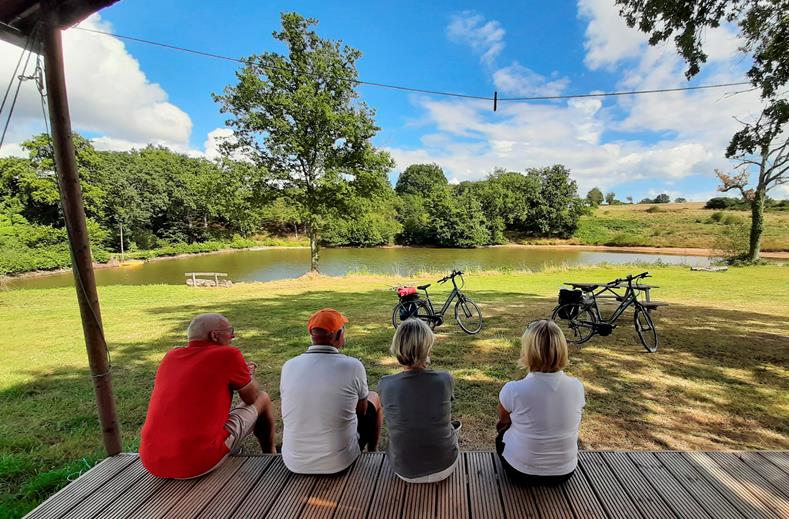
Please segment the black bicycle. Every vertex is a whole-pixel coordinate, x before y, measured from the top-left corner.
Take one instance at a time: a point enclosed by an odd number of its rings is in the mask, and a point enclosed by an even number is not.
[[[483,319],[479,307],[467,296],[461,291],[465,284],[461,271],[454,271],[436,282],[440,284],[452,280],[453,288],[440,310],[436,311],[426,289],[432,284],[423,285],[416,287],[397,287],[399,302],[393,309],[392,318],[392,323],[395,328],[402,322],[410,318],[417,318],[426,322],[432,329],[443,324],[445,315],[453,300],[458,299],[454,307],[454,317],[461,329],[469,334],[477,334],[482,329]],[[458,276],[462,282],[459,288],[455,280]],[[424,291],[424,298],[419,297],[418,290]]]
[[[553,312],[552,319],[560,325],[568,342],[581,345],[596,334],[602,336],[609,336],[616,326],[616,322],[629,306],[634,306],[634,327],[642,345],[650,352],[656,352],[660,343],[650,312],[666,303],[639,301],[637,297],[640,292],[652,287],[640,286],[637,281],[649,277],[648,271],[634,276],[629,275],[604,284],[586,283],[567,283],[574,288],[560,290],[559,303]],[[598,298],[613,298],[620,304],[608,319],[602,317],[598,304]],[[623,295],[615,290],[625,288]]]

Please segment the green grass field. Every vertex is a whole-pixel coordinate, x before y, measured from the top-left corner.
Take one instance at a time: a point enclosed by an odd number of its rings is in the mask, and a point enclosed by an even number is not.
[[[735,268],[723,273],[698,273],[679,267],[650,267],[657,285],[653,299],[672,303],[655,314],[662,343],[658,354],[647,354],[636,340],[631,313],[625,314],[614,334],[571,349],[570,373],[584,381],[587,403],[580,436],[585,448],[640,449],[789,449],[789,308],[789,268],[778,266]],[[408,280],[382,276],[354,276],[337,278],[320,277],[267,283],[238,284],[229,289],[194,289],[184,286],[113,286],[100,289],[105,328],[112,354],[113,375],[125,450],[136,451],[157,364],[168,349],[183,342],[186,324],[196,312],[219,311],[231,318],[239,336],[235,342],[248,358],[257,361],[260,381],[277,402],[280,367],[285,360],[301,352],[307,345],[305,322],[312,311],[329,305],[342,310],[350,319],[347,353],[363,359],[372,388],[381,376],[399,369],[387,350],[393,331],[389,320],[396,297],[389,287],[404,281],[430,282],[437,276]],[[103,456],[74,289],[8,291],[0,293],[0,312],[6,337],[0,359],[0,517],[18,517]],[[525,374],[515,365],[523,326],[534,318],[549,316],[562,281],[603,281],[645,268],[633,266],[589,268],[532,273],[481,273],[468,275],[466,292],[480,304],[487,322],[479,336],[466,336],[451,320],[440,329],[432,358],[434,368],[449,370],[456,379],[455,415],[464,422],[462,445],[466,449],[493,449],[496,398],[503,383]],[[434,295],[440,300],[447,290],[442,284]]]
[[[715,248],[717,237],[732,230],[733,225],[743,225],[746,229],[744,239],[747,247],[747,230],[750,224],[750,211],[716,211],[703,209],[703,203],[691,203],[671,204],[646,204],[599,206],[592,215],[582,217],[577,230],[570,242],[590,245]],[[789,211],[767,211],[765,215],[765,228],[762,245],[764,251],[789,251]]]

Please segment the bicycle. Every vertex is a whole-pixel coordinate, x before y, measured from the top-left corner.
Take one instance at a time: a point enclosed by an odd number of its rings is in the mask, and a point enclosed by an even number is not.
[[[568,283],[574,290],[560,289],[559,303],[552,313],[552,319],[560,325],[568,342],[576,344],[583,344],[595,335],[606,336],[611,334],[619,318],[630,305],[634,306],[634,326],[640,341],[647,351],[653,353],[658,350],[659,340],[650,312],[660,306],[665,306],[666,303],[638,301],[637,293],[652,287],[645,287],[638,284],[639,280],[649,277],[648,271],[634,276],[629,275],[604,284],[588,283]],[[611,316],[607,319],[602,318],[597,301],[600,296],[613,298],[620,303]],[[624,294],[617,293],[615,289],[621,288],[624,282],[628,282]]]
[[[399,301],[392,311],[392,323],[395,328],[402,322],[410,318],[417,318],[426,322],[432,329],[443,324],[445,314],[454,299],[458,298],[454,308],[454,317],[461,329],[468,334],[478,334],[482,327],[483,319],[479,307],[467,296],[462,292],[465,282],[461,271],[454,271],[436,282],[442,284],[451,279],[453,288],[440,310],[436,311],[427,291],[431,284],[422,285],[417,287],[396,287],[398,291]],[[424,290],[424,298],[419,297],[417,290]],[[460,277],[461,283],[459,288],[455,280],[456,277]]]

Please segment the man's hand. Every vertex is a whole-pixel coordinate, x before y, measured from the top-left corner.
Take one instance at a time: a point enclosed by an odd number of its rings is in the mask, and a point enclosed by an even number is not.
[[[246,364],[249,370],[250,374],[254,376],[256,372],[257,366],[258,365],[254,362],[247,362]]]

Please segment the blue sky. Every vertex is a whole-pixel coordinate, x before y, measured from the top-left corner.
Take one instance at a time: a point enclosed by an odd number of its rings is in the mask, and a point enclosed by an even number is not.
[[[340,39],[364,53],[357,66],[362,80],[478,95],[521,96],[587,93],[598,91],[685,87],[684,66],[671,45],[653,48],[646,45],[644,36],[623,24],[610,0],[580,0],[576,2],[280,2],[233,1],[224,3],[165,1],[152,8],[150,2],[123,0],[80,25],[232,56],[283,49],[270,34],[279,27],[279,12],[289,9],[320,20],[317,30],[324,38]],[[502,103],[494,114],[490,103],[414,94],[361,86],[360,97],[376,110],[380,132],[375,141],[396,159],[395,174],[413,162],[438,162],[451,181],[482,178],[498,166],[519,171],[560,162],[570,167],[582,193],[595,186],[637,199],[662,193],[701,200],[715,195],[714,169],[731,167],[722,155],[729,137],[738,127],[732,116],[747,118],[759,111],[758,96],[753,93],[732,94],[738,88],[617,98]],[[98,149],[128,149],[156,142],[193,155],[216,156],[216,138],[228,135],[224,120],[210,94],[233,82],[236,64],[70,29],[64,36],[69,94],[75,128],[92,138]],[[724,27],[708,33],[709,63],[691,84],[741,81],[749,60],[738,52],[734,30]],[[41,127],[33,87],[26,84],[5,154],[19,152],[18,143]],[[19,51],[6,45],[0,54],[0,74],[10,73]]]

